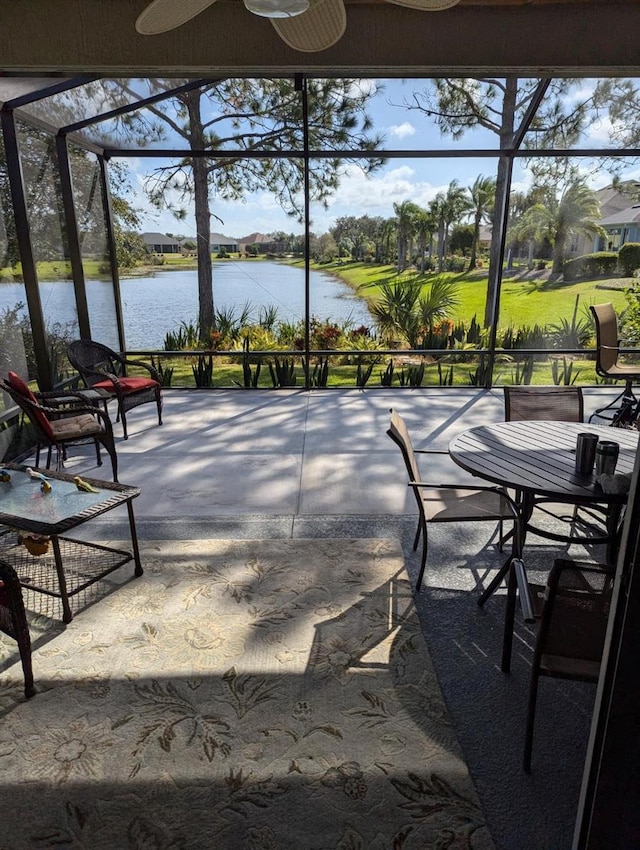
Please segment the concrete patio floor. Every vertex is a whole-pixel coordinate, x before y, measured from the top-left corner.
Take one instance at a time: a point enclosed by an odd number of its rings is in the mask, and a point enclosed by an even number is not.
[[[164,424],[158,428],[153,404],[136,407],[128,416],[129,439],[124,442],[120,423],[114,423],[121,482],[141,487],[141,494],[134,504],[140,533],[190,537],[197,526],[207,525],[211,531],[244,527],[247,536],[314,536],[308,532],[319,523],[340,525],[346,535],[371,524],[381,527],[387,521],[416,515],[415,501],[407,486],[401,454],[386,434],[390,407],[395,407],[406,420],[416,448],[446,451],[450,439],[473,425],[500,421],[505,417],[502,389],[487,390],[439,388],[369,390],[188,391],[168,390],[164,392]],[[72,449],[64,469],[102,478],[109,475],[109,464],[97,467],[92,449]],[[428,457],[434,480],[470,481],[470,477],[444,454]],[[616,394],[611,388],[585,390],[585,418]],[[110,514],[101,521],[112,524],[116,514]]]

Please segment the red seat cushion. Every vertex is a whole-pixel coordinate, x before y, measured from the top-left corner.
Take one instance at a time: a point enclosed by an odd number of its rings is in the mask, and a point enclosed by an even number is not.
[[[17,394],[21,395],[33,403],[37,405],[37,399],[26,383],[14,371],[8,371],[8,382],[10,386]],[[46,415],[41,411],[34,409],[33,414],[41,428],[50,439],[54,441],[54,433],[50,423]]]
[[[123,393],[134,393],[146,389],[159,386],[158,382],[150,378],[140,377],[126,377],[118,379],[120,387]],[[113,391],[114,387],[113,382],[109,380],[106,380],[93,384],[93,389],[104,389]]]

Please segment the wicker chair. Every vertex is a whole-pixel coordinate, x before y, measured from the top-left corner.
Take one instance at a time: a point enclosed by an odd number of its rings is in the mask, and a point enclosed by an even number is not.
[[[42,393],[34,394],[25,382],[14,372],[9,372],[1,387],[27,416],[33,425],[37,442],[36,466],[38,466],[40,450],[44,447],[48,449],[46,467],[50,468],[53,449],[56,448],[56,470],[62,467],[67,446],[91,442],[95,443],[97,464],[102,465],[100,446],[104,447],[111,457],[113,480],[117,481],[117,458],[111,422],[107,414],[94,405],[88,405],[82,397],[74,393]],[[47,406],[49,401],[54,406]]]
[[[89,340],[78,340],[69,344],[67,353],[70,363],[78,372],[88,388],[107,390],[117,400],[118,410],[117,420],[122,419],[124,440],[128,439],[126,412],[138,406],[150,402],[155,402],[158,414],[158,424],[162,425],[162,392],[158,373],[155,369],[142,361],[132,360],[102,344]],[[148,371],[149,376],[135,377],[128,377],[125,372],[129,366]]]
[[[422,536],[422,553],[420,570],[416,585],[416,593],[420,590],[426,565],[428,546],[427,525],[434,522],[492,521],[499,524],[501,538],[503,521],[510,520],[514,522],[514,532],[518,546],[520,538],[519,510],[504,488],[488,486],[449,484],[430,484],[422,480],[417,454],[425,455],[430,453],[413,448],[406,424],[400,415],[391,408],[391,418],[387,434],[401,449],[409,479],[408,486],[412,488],[419,510],[418,525],[413,545],[415,552]]]
[[[530,583],[523,562],[515,558],[511,565],[508,586],[502,657],[502,672],[509,672],[517,595],[520,600],[524,621],[538,624],[530,680],[523,763],[524,771],[530,772],[537,697],[540,676],[545,676],[587,682],[597,682],[603,653],[614,579],[614,567],[556,558],[545,585]]]
[[[632,388],[633,382],[640,380],[640,366],[621,362],[620,357],[620,341],[618,337],[617,317],[612,304],[608,302],[589,306],[595,322],[597,350],[595,370],[599,376],[606,379],[625,380],[625,386],[622,392],[611,402],[593,413],[590,419],[600,416],[604,412],[615,407],[622,398],[636,403],[637,400]]]
[[[20,582],[14,568],[5,562],[0,560],[0,630],[17,641],[25,682],[25,695],[28,699],[36,693],[33,676],[32,668],[30,635],[25,610]]]

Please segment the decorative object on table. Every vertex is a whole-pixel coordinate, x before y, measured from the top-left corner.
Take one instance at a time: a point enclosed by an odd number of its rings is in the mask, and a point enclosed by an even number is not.
[[[631,473],[608,474],[604,473],[596,478],[597,482],[604,493],[613,494],[624,494],[629,492],[631,483],[632,475]]]
[[[619,444],[612,441],[600,441],[596,447],[595,467],[596,477],[604,475],[614,475],[619,453]]]
[[[26,472],[29,477],[34,480],[41,481],[46,481],[50,480],[47,476],[41,473],[34,470],[30,467],[26,467]]]
[[[42,535],[34,533],[18,532],[18,542],[24,546],[30,554],[37,556],[44,555],[49,551],[50,541],[50,537],[46,535]]]
[[[84,492],[98,493],[101,491],[92,485],[84,480],[79,476],[74,476],[73,480],[78,490]]]
[[[576,448],[575,468],[578,474],[587,476],[591,474],[593,470],[598,442],[598,436],[592,433],[586,432],[581,432],[577,435]]]
[[[7,469],[3,468],[1,469],[0,470],[0,482],[5,483],[7,483],[11,481],[11,477],[10,473]]]
[[[40,485],[40,489],[43,494],[47,494],[51,492],[52,488],[52,487],[48,480],[43,480]]]

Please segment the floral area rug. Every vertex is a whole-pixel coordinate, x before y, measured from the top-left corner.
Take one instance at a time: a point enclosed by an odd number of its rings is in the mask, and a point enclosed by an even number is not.
[[[417,618],[399,544],[391,540],[286,539],[147,543],[142,548],[144,575],[136,580],[126,565],[103,582],[98,600],[78,612],[67,628],[49,616],[31,613],[37,695],[27,702],[22,695],[22,677],[14,642],[2,637],[0,660],[0,765],[1,849],[70,848],[86,850],[307,850],[427,850],[489,850],[494,848],[448,716]],[[38,594],[29,595],[29,607],[36,607]]]

